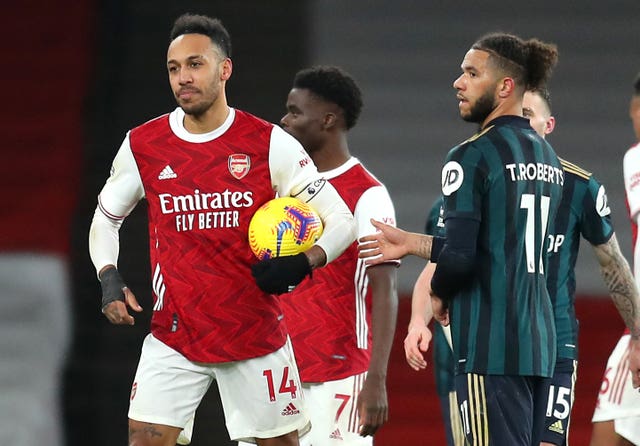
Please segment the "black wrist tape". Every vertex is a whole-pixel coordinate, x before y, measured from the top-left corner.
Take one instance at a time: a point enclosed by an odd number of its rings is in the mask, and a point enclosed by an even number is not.
[[[440,253],[445,243],[446,239],[442,237],[438,237],[434,236],[432,240],[432,243],[430,257],[429,261],[437,263]]]
[[[118,300],[124,302],[125,298],[123,290],[126,286],[121,276],[116,268],[109,268],[99,275],[102,291],[102,310],[110,303]]]

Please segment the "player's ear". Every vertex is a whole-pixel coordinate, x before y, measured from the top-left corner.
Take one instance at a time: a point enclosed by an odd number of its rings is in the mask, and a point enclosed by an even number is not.
[[[514,92],[515,88],[515,83],[512,77],[505,77],[500,80],[498,84],[498,91],[497,93],[499,98],[505,98],[509,96]]]
[[[324,115],[323,124],[323,128],[325,129],[329,129],[335,126],[337,122],[337,117],[335,113],[327,113]]]
[[[555,118],[552,116],[550,116],[546,121],[544,131],[545,135],[552,133],[555,127]]]
[[[226,81],[231,77],[232,71],[232,62],[230,58],[225,58],[222,62],[222,67],[220,75],[221,79],[221,80]]]

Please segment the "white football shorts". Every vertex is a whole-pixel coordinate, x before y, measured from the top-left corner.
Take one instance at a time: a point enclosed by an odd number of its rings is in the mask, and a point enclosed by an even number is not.
[[[614,420],[615,431],[620,435],[635,444],[640,444],[640,390],[633,388],[631,377],[628,367],[629,343],[630,335],[626,334],[621,337],[608,360],[593,417],[591,422],[598,422]]]
[[[265,356],[234,362],[212,364],[194,363],[150,334],[145,339],[132,389],[128,417],[134,420],[185,428],[179,439],[180,444],[188,444],[197,407],[213,381],[217,381],[230,439],[255,443],[255,438],[273,438],[298,429],[301,435],[311,428],[289,339],[279,350]]]
[[[351,376],[343,379],[321,383],[303,383],[303,389],[312,427],[311,431],[300,439],[300,446],[328,446],[332,445],[351,446],[371,446],[374,438],[370,436],[364,437],[359,436],[359,419],[357,411],[357,398],[363,386],[367,372]]]

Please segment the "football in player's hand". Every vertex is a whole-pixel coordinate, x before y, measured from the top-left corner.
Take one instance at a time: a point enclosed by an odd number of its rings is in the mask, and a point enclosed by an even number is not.
[[[248,234],[249,243],[252,251],[260,260],[284,256],[291,256],[306,251],[315,243],[322,233],[323,229],[322,221],[316,211],[307,203],[292,197],[279,197],[271,200],[262,205],[256,212],[250,222]]]

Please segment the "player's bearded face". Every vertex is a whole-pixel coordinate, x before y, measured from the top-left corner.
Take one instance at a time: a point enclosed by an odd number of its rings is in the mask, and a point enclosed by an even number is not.
[[[231,62],[220,54],[207,36],[196,34],[185,34],[174,39],[169,46],[167,57],[167,65],[171,87],[178,105],[183,109],[186,114],[200,116],[207,112],[223,93],[224,83],[222,74],[225,63]],[[230,73],[225,72],[225,80]]]
[[[461,113],[461,116],[465,121],[475,123],[482,123],[496,107],[494,95],[495,88],[488,88],[471,106],[467,113]]]
[[[178,104],[186,114],[196,116],[201,116],[213,105],[219,96],[222,85],[219,79],[219,69],[217,66],[213,71],[212,76],[207,76],[203,81],[201,85],[192,85],[179,88],[175,95]],[[194,94],[187,97],[179,95],[186,90],[184,89],[192,90]]]

